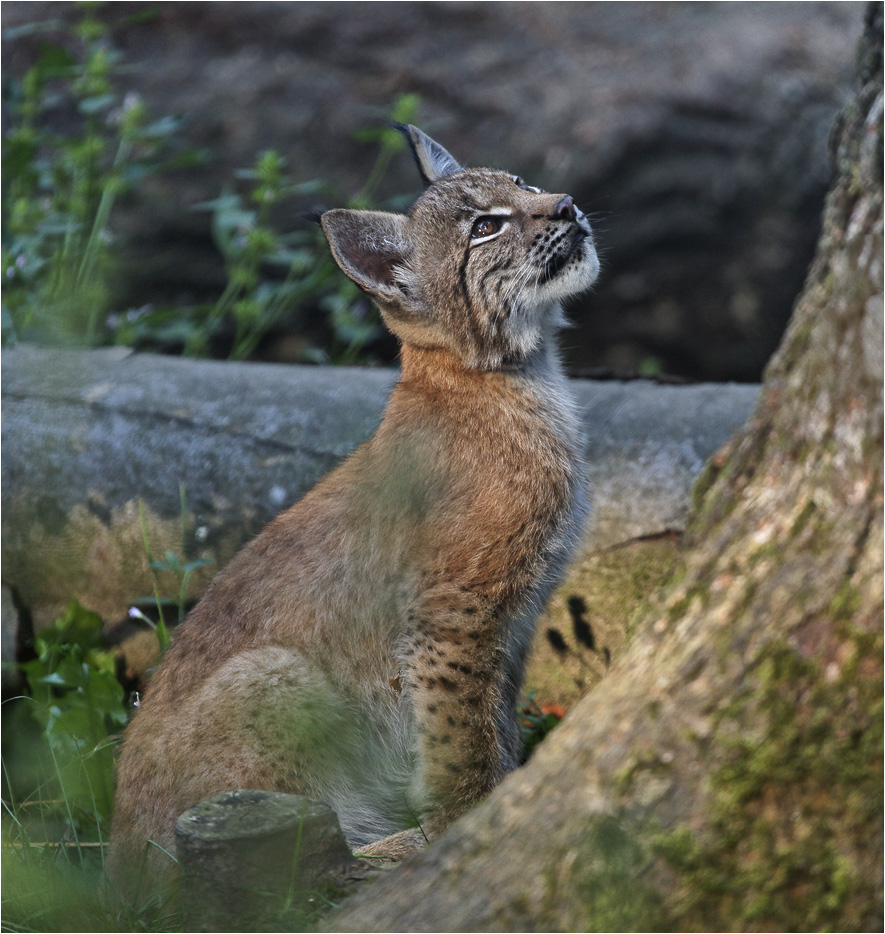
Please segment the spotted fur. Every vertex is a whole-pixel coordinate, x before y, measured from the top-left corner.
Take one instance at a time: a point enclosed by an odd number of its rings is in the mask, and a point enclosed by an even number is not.
[[[237,787],[302,793],[332,804],[351,844],[374,854],[398,856],[438,832],[490,790],[518,762],[519,742],[515,708],[535,619],[578,544],[587,509],[576,421],[554,344],[563,299],[590,286],[599,271],[590,225],[568,195],[546,193],[501,170],[463,168],[440,146],[415,127],[403,127],[427,187],[406,215],[346,210],[327,211],[320,219],[338,264],[371,296],[402,345],[402,373],[376,435],[240,552],[181,626],[126,734],[118,772],[118,797],[112,837],[112,866],[121,882],[139,866],[148,839],[171,850],[176,816],[205,797]],[[148,846],[149,863],[162,870],[160,851]]]

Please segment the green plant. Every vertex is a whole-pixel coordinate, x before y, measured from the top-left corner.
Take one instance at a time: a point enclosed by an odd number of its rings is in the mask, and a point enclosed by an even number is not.
[[[348,206],[355,209],[371,209],[374,205],[378,189],[388,169],[393,156],[407,149],[407,144],[402,134],[390,124],[409,124],[415,120],[421,101],[420,94],[408,93],[399,96],[394,103],[388,119],[384,124],[358,131],[353,135],[357,142],[373,144],[379,146],[376,160],[362,189],[350,202]]]
[[[76,841],[93,835],[101,841],[103,823],[111,815],[113,800],[113,736],[126,725],[127,717],[122,687],[116,677],[115,656],[105,645],[100,617],[71,600],[63,615],[34,639],[35,659],[22,665],[32,699],[30,709],[47,742],[58,799],[53,796],[61,817],[67,822]]]
[[[382,331],[376,310],[355,285],[340,274],[319,231],[306,226],[287,231],[278,214],[283,203],[325,190],[317,180],[294,184],[279,152],[261,152],[253,166],[236,173],[237,179],[250,184],[246,192],[227,187],[218,198],[199,207],[212,212],[212,234],[225,263],[227,284],[213,305],[182,308],[145,306],[123,312],[113,310],[117,246],[110,221],[118,198],[137,189],[147,176],[195,160],[192,152],[173,160],[168,153],[180,123],[172,118],[151,121],[139,96],[118,90],[118,77],[132,68],[113,45],[111,29],[100,17],[101,3],[80,3],[81,18],[73,27],[59,20],[6,30],[5,39],[40,38],[36,60],[21,80],[4,81],[8,130],[3,143],[2,337],[7,344],[21,340],[89,346],[110,342],[240,359],[252,356],[269,332],[288,323],[315,331],[317,311],[325,324],[303,342],[302,358],[313,362],[356,363]],[[385,126],[361,131],[356,139],[379,147],[365,186],[349,206],[371,208],[392,157],[406,145],[399,133]],[[417,95],[404,94],[395,102],[390,117],[396,122],[412,122],[420,102]],[[126,26],[142,13],[115,26]]]
[[[147,893],[134,904],[105,897],[104,846],[113,805],[115,745],[128,715],[115,654],[106,647],[101,618],[72,600],[64,613],[34,639],[34,659],[21,665],[29,693],[4,703],[4,734],[15,738],[4,750],[3,845],[4,898],[4,930],[160,931],[181,929],[181,918],[168,893]],[[171,602],[181,619],[185,612],[191,573],[208,561],[186,562],[170,551],[159,561],[152,554],[143,507],[142,526],[147,557],[156,577],[166,571],[177,575],[177,598]],[[160,621],[152,623],[163,651],[170,638],[163,615],[166,604],[154,587]],[[180,487],[182,555],[186,536],[187,503],[184,487]]]
[[[7,119],[11,126],[3,140],[2,265],[4,276],[2,328],[4,341],[12,342],[26,338],[51,343],[97,344],[104,339],[105,318],[111,309],[114,266],[114,236],[109,223],[116,200],[164,165],[163,154],[178,125],[171,117],[152,122],[140,97],[118,91],[115,83],[122,57],[112,44],[110,30],[96,14],[100,4],[83,3],[81,21],[71,28],[52,21],[7,31],[4,38],[59,35],[59,41],[41,40],[36,61],[19,82],[5,82]],[[63,133],[49,131],[46,114],[61,110],[69,113],[69,128]]]
[[[146,623],[156,632],[161,651],[165,652],[170,642],[169,628],[165,618],[164,607],[171,602],[160,596],[160,580],[158,572],[167,571],[175,574],[178,584],[177,596],[174,605],[177,612],[176,624],[182,622],[187,612],[189,587],[193,572],[212,563],[212,558],[203,558],[186,561],[168,549],[163,559],[156,559],[151,546],[147,526],[144,503],[139,499],[139,513],[145,552],[154,579],[153,596],[158,616],[157,622],[153,621],[134,606],[130,611],[130,616]],[[180,511],[180,555],[185,556],[187,548],[187,498],[184,484],[179,485]]]
[[[275,211],[287,198],[321,193],[325,188],[317,181],[295,185],[285,171],[285,160],[273,149],[261,153],[253,168],[237,172],[237,177],[253,183],[246,196],[230,190],[200,208],[213,211],[213,237],[224,258],[228,276],[227,286],[200,326],[190,330],[185,346],[186,352],[203,354],[211,338],[227,325],[234,333],[230,357],[240,359],[251,355],[264,336],[300,305],[313,303],[327,315],[333,334],[328,348],[306,345],[302,356],[314,362],[357,363],[365,347],[382,333],[377,313],[355,284],[343,276],[331,258],[325,239],[316,230],[300,229],[283,233],[275,221]],[[358,141],[378,146],[378,153],[362,191],[347,203],[350,208],[370,209],[393,156],[407,145],[400,133],[387,125],[355,134]],[[412,121],[421,102],[417,94],[404,94],[395,102],[390,115],[391,121],[405,123]]]
[[[123,688],[116,677],[116,659],[104,642],[101,619],[72,600],[63,615],[34,639],[35,658],[21,666],[30,694],[3,702],[4,734],[15,739],[3,748],[3,931],[101,931],[180,930],[180,917],[163,899],[153,895],[142,904],[112,904],[105,898],[104,849],[113,798],[113,758],[116,736],[128,720]]]
[[[63,614],[34,640],[35,659],[21,666],[31,695],[12,698],[3,707],[4,733],[14,735],[15,744],[6,743],[3,762],[3,906],[4,930],[106,930],[94,917],[104,914],[100,902],[103,845],[113,800],[113,738],[127,720],[122,688],[115,675],[115,658],[104,644],[101,619],[72,600]]]
[[[238,171],[237,176],[253,183],[245,204],[241,195],[228,190],[215,200],[199,206],[213,212],[212,230],[215,242],[224,258],[228,277],[227,286],[204,320],[203,327],[192,332],[185,348],[188,353],[203,353],[210,338],[223,323],[232,322],[235,329],[230,358],[241,359],[251,354],[263,336],[300,302],[322,290],[332,273],[327,264],[317,262],[314,238],[301,231],[285,234],[274,225],[274,209],[287,198],[317,192],[320,186],[315,181],[295,186],[285,172],[285,161],[276,151],[269,150],[260,154],[253,169]],[[281,276],[272,279],[264,274],[271,269],[280,270]]]
[[[518,717],[522,748],[521,760],[523,763],[530,758],[535,749],[565,716],[565,711],[559,707],[547,705],[541,706],[537,703],[535,692],[530,692],[522,698],[518,707]]]

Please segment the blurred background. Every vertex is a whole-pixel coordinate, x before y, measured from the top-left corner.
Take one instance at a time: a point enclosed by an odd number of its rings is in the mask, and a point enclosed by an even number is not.
[[[392,117],[418,124],[465,163],[503,167],[548,190],[568,192],[594,221],[604,264],[598,287],[568,311],[575,326],[563,333],[564,356],[573,375],[657,375],[689,380],[757,381],[783,332],[813,254],[830,173],[828,139],[837,111],[849,96],[863,3],[385,3],[193,2],[81,4],[5,2],[4,7],[4,339],[94,344],[120,342],[163,352],[284,361],[389,364],[397,354],[363,297],[330,266],[326,248],[300,211],[351,204],[402,210],[420,191],[418,176],[399,138],[383,128]]]

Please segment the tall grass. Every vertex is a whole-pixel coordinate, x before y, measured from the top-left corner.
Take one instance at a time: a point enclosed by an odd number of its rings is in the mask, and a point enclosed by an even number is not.
[[[154,197],[144,187],[150,176],[202,165],[209,156],[186,145],[184,121],[171,117],[153,118],[139,95],[126,87],[135,68],[114,44],[115,30],[127,27],[126,19],[112,29],[101,16],[102,3],[81,3],[78,22],[67,17],[6,30],[3,38],[33,41],[34,62],[21,78],[4,75],[4,106],[2,218],[2,337],[5,345],[21,341],[84,346],[117,343],[146,349],[248,359],[275,329],[300,331],[301,360],[347,364],[363,361],[368,348],[383,332],[377,312],[357,287],[338,272],[319,230],[302,221],[283,228],[281,220],[293,217],[292,201],[334,197],[320,181],[293,181],[279,152],[265,150],[212,200],[191,208],[211,212],[211,233],[224,262],[227,281],[214,303],[166,308],[145,294],[134,309],[121,307],[124,242],[118,237],[115,213],[122,196]],[[356,137],[377,149],[366,185],[350,206],[370,207],[393,155],[405,146],[399,133],[383,127],[363,130]],[[393,103],[391,120],[407,123],[414,120],[420,101],[417,95],[403,94]],[[131,19],[152,15],[142,10]]]
[[[116,676],[115,656],[105,646],[100,618],[72,601],[64,614],[34,640],[35,658],[21,666],[29,693],[11,698],[3,703],[4,735],[2,841],[3,893],[3,931],[122,931],[179,929],[177,915],[167,912],[161,900],[153,898],[136,907],[110,899],[105,880],[105,850],[113,804],[113,757],[118,734],[128,720],[123,688]]]

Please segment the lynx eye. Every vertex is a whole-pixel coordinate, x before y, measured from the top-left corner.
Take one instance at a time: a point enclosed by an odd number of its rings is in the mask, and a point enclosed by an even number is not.
[[[471,231],[471,237],[474,239],[479,239],[491,236],[499,232],[503,226],[503,222],[497,218],[491,217],[481,217],[474,224]]]

